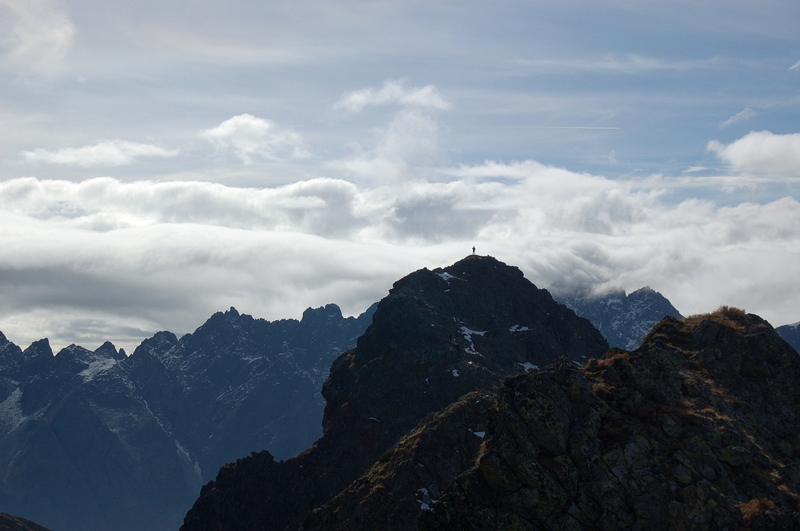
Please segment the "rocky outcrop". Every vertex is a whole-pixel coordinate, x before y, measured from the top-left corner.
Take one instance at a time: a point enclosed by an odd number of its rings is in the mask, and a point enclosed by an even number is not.
[[[324,435],[306,452],[279,463],[266,452],[257,453],[221,468],[216,480],[204,486],[192,510],[187,514],[183,529],[298,529],[306,519],[308,528],[330,529],[337,522],[361,522],[374,528],[374,517],[390,511],[409,521],[415,513],[392,507],[388,489],[380,479],[393,470],[405,470],[403,478],[395,477],[393,487],[411,495],[406,506],[417,509],[430,502],[473,459],[486,423],[481,413],[492,400],[483,395],[501,384],[503,379],[563,359],[580,363],[605,351],[608,345],[594,327],[525,279],[520,271],[489,257],[471,256],[444,269],[420,270],[398,281],[378,306],[372,323],[354,348],[336,358],[322,392],[327,401],[323,422]],[[457,453],[449,459],[435,458],[443,436]],[[402,458],[413,454],[415,462]]]
[[[765,320],[725,307],[714,314],[681,320],[665,317],[634,352],[615,350],[581,368],[565,362],[507,380],[497,395],[496,409],[489,414],[489,428],[475,465],[450,484],[442,497],[419,517],[419,529],[777,529],[797,529],[800,525],[800,390],[800,359]]]

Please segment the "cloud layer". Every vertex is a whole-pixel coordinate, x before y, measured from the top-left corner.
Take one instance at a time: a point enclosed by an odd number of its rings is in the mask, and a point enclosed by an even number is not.
[[[0,238],[6,251],[0,258],[0,281],[5,295],[0,310],[0,329],[23,344],[48,334],[54,343],[79,340],[89,344],[110,338],[129,348],[159,328],[190,332],[209,314],[232,305],[248,313],[268,318],[299,317],[304,307],[336,302],[352,315],[384,296],[393,281],[420,267],[439,267],[456,261],[476,245],[480,254],[490,254],[520,267],[535,284],[558,291],[580,288],[633,290],[648,284],[665,294],[684,312],[710,311],[720,304],[740,305],[782,325],[800,315],[800,285],[800,202],[789,197],[763,204],[742,203],[723,207],[697,199],[669,202],[661,180],[637,181],[613,180],[527,161],[511,163],[490,162],[441,170],[439,182],[420,180],[376,187],[325,177],[272,188],[239,188],[204,182],[124,182],[108,177],[77,182],[23,178],[0,182]]]

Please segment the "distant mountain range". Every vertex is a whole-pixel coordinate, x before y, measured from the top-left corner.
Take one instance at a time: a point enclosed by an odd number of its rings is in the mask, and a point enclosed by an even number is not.
[[[776,328],[776,332],[796,350],[800,353],[800,322],[793,324],[780,326]]]
[[[234,309],[216,314],[193,333],[180,338],[163,331],[142,343],[129,358],[108,342],[93,352],[73,344],[54,356],[46,340],[38,341],[23,351],[0,335],[0,509],[58,530],[176,530],[200,489],[222,465],[254,450],[268,448],[283,459],[305,450],[322,432],[320,423],[324,402],[319,392],[335,357],[354,345],[371,320],[373,308],[358,318],[344,318],[336,305],[307,310],[301,319],[270,322],[240,314]]]
[[[93,352],[73,344],[54,355],[46,339],[34,343],[23,351],[0,334],[0,509],[58,530],[176,530],[195,499],[195,509],[186,516],[186,529],[202,529],[206,522],[241,529],[303,524],[308,529],[335,529],[340,521],[366,530],[370,519],[388,512],[410,529],[421,508],[431,507],[444,493],[447,481],[471,467],[498,408],[496,393],[506,379],[563,359],[581,365],[615,347],[633,351],[664,317],[681,315],[663,295],[649,288],[600,296],[560,295],[557,300],[525,279],[519,270],[489,257],[471,256],[445,269],[420,270],[397,282],[388,297],[357,318],[344,318],[336,304],[305,311],[301,320],[264,321],[231,310],[217,313],[193,333],[180,338],[163,331],[144,341],[130,357],[107,342]],[[374,497],[390,464],[411,451],[420,457],[426,472],[404,462],[389,491],[406,493],[406,502],[390,509],[390,500]],[[248,522],[227,521],[230,502],[242,508],[266,498],[275,501],[248,510]],[[798,324],[776,329],[797,350]],[[420,487],[408,477],[429,478],[428,486]],[[441,456],[442,439],[454,451]]]
[[[680,312],[662,295],[649,287],[644,287],[628,295],[623,291],[614,291],[601,296],[583,296],[577,295],[556,297],[559,301],[571,309],[577,314],[587,319],[604,335],[610,346],[632,350],[638,347],[647,333],[665,316],[681,317]]]

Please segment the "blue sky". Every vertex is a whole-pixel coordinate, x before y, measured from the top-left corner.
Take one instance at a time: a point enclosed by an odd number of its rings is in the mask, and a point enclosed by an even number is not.
[[[128,349],[159,329],[190,332],[213,312],[231,307],[264,318],[300,317],[304,308],[334,302],[353,315],[385,295],[394,280],[418,268],[449,265],[472,248],[517,266],[539,287],[633,290],[650,284],[688,315],[731,303],[763,316],[776,326],[800,320],[800,4],[792,0],[742,1],[406,1],[208,2],[0,0],[0,246],[0,330],[20,345],[48,336],[56,348],[75,342],[91,347],[108,338]]]

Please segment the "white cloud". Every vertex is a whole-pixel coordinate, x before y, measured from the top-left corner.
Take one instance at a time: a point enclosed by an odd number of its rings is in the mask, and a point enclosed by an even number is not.
[[[449,171],[449,182],[411,181],[383,187],[366,187],[336,179],[314,179],[274,188],[236,188],[208,182],[123,182],[108,177],[77,182],[23,178],[0,182],[0,283],[5,297],[0,302],[0,330],[29,342],[51,333],[67,341],[64,321],[93,331],[96,340],[127,337],[125,346],[143,338],[127,329],[190,331],[215,311],[233,306],[262,318],[298,317],[305,307],[335,302],[353,314],[385,295],[392,282],[417,268],[447,265],[468,253],[472,246],[519,267],[539,287],[584,287],[636,289],[649,284],[663,293],[684,313],[712,310],[721,304],[739,305],[779,324],[798,320],[800,292],[795,275],[800,266],[800,202],[790,197],[760,205],[747,203],[724,207],[697,198],[670,205],[661,200],[661,181],[619,181],[526,161],[511,164],[489,161],[479,166],[462,166]]]
[[[403,106],[443,110],[449,110],[452,106],[447,100],[446,101],[432,84],[421,88],[409,87],[404,80],[387,80],[380,89],[368,88],[346,93],[334,106],[335,109],[343,109],[354,112],[359,112],[368,106],[392,104],[398,104]]]
[[[281,160],[303,158],[310,156],[301,135],[290,130],[279,130],[273,122],[247,114],[241,114],[224,121],[214,128],[201,131],[200,135],[224,152],[231,152],[237,156],[246,164],[252,164],[256,159],[275,160]]]
[[[22,152],[21,156],[26,162],[71,165],[84,167],[105,166],[118,166],[132,164],[137,158],[152,157],[173,157],[179,154],[178,150],[169,150],[150,144],[145,144],[119,140],[110,140],[100,142],[94,145],[85,146],[78,148],[64,148],[57,151],[51,151],[41,148]]]
[[[10,13],[12,21],[5,36],[0,35],[0,51],[4,51],[4,60],[15,68],[31,71],[46,75],[58,73],[62,68],[62,60],[71,49],[75,35],[75,28],[68,15],[55,7],[51,0],[0,0],[0,16]]]
[[[738,171],[796,176],[800,176],[800,134],[774,134],[769,131],[754,131],[727,145],[714,141],[709,142],[707,149],[715,153],[722,160],[729,164]]]
[[[375,145],[354,155],[349,158],[329,163],[329,167],[342,170],[359,181],[375,184],[384,184],[414,179],[418,180],[430,174],[439,156],[439,126],[432,117],[416,109],[404,109],[396,114],[386,128],[376,130]]]

